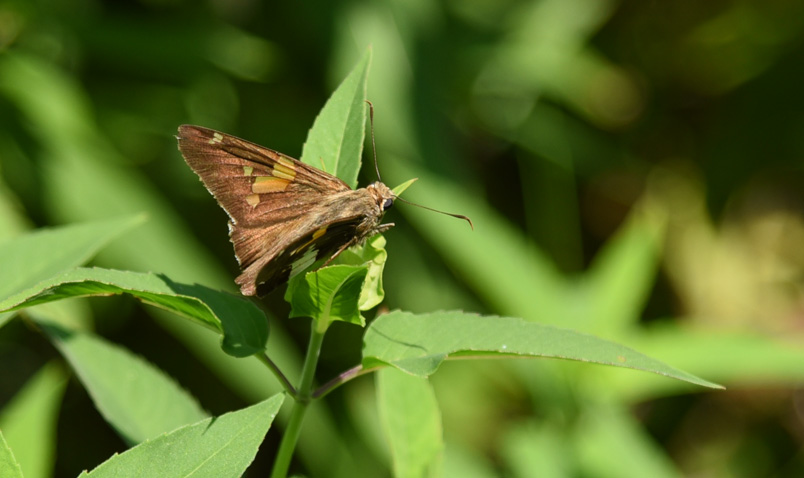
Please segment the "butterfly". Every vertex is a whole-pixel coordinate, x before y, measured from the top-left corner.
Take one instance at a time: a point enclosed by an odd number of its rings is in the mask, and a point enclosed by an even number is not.
[[[353,190],[339,178],[278,152],[236,137],[200,126],[182,125],[178,131],[178,147],[185,160],[229,216],[229,235],[242,272],[236,279],[242,294],[248,296],[263,296],[321,258],[329,257],[328,262],[353,245],[361,244],[367,239],[392,227],[393,223],[381,224],[383,215],[394,203],[397,196],[380,180],[362,188]]]

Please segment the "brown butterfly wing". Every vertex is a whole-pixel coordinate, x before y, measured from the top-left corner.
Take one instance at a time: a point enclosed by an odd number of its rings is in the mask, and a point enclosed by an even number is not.
[[[265,295],[298,273],[306,269],[316,261],[323,258],[329,258],[346,244],[353,244],[361,239],[360,232],[365,219],[362,215],[324,226],[309,227],[314,223],[319,222],[314,216],[306,226],[296,223],[288,226],[297,230],[307,229],[303,234],[291,236],[295,240],[282,249],[259,257],[236,279],[244,295]],[[235,230],[232,235],[232,240],[236,243],[241,236],[247,236]]]
[[[311,264],[316,258],[333,253],[352,239],[371,211],[373,203],[365,189],[353,191],[340,179],[280,153],[247,141],[203,127],[184,125],[179,128],[179,149],[187,162],[230,217],[230,235],[242,273],[236,280],[244,295],[264,295],[283,282],[301,266]]]
[[[305,164],[286,155],[233,136],[198,126],[182,125],[179,129],[178,141],[179,149],[190,167],[198,174],[204,184],[228,214],[235,227],[263,227],[297,218],[306,212],[307,207],[320,201],[320,196],[351,190],[344,182],[334,176]]]

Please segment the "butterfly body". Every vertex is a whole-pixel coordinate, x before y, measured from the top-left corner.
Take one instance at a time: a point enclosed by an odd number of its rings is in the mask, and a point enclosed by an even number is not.
[[[359,244],[394,225],[381,223],[384,212],[392,206],[396,196],[380,181],[355,190],[336,177],[283,154],[233,136],[198,126],[184,125],[179,128],[179,148],[184,158],[230,217],[230,237],[242,272],[236,281],[244,295],[264,295],[320,259],[327,257],[331,260],[350,246]]]

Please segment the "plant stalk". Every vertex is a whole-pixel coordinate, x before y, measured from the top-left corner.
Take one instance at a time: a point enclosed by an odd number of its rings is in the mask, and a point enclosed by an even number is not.
[[[325,331],[318,331],[315,325],[311,323],[311,334],[299,384],[295,396],[290,418],[282,439],[272,471],[271,478],[286,478],[290,464],[300,433],[304,417],[312,398],[312,385]]]
[[[355,378],[377,370],[382,367],[378,366],[365,369],[362,365],[358,365],[342,373],[329,381],[313,392],[312,397],[314,399],[320,399],[339,386]]]
[[[279,368],[267,355],[268,354],[262,353],[264,354],[257,354],[257,357],[275,376],[278,379],[285,390],[290,396],[295,398],[297,394],[296,390],[289,381]]]

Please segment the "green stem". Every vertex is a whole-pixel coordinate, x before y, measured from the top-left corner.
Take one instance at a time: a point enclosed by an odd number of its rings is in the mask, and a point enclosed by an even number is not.
[[[303,420],[312,398],[312,385],[325,331],[318,331],[315,326],[311,323],[311,334],[300,380],[290,418],[281,442],[273,468],[271,478],[285,478],[299,437]]]
[[[256,354],[257,358],[271,371],[280,382],[283,387],[290,396],[294,398],[296,397],[297,393],[295,389],[279,368],[267,355],[263,353],[264,354]]]
[[[361,364],[342,373],[314,391],[312,395],[313,399],[318,399],[322,398],[336,388],[341,385],[353,379],[363,375],[377,370],[381,368],[381,366],[377,366],[366,369],[362,367]]]

